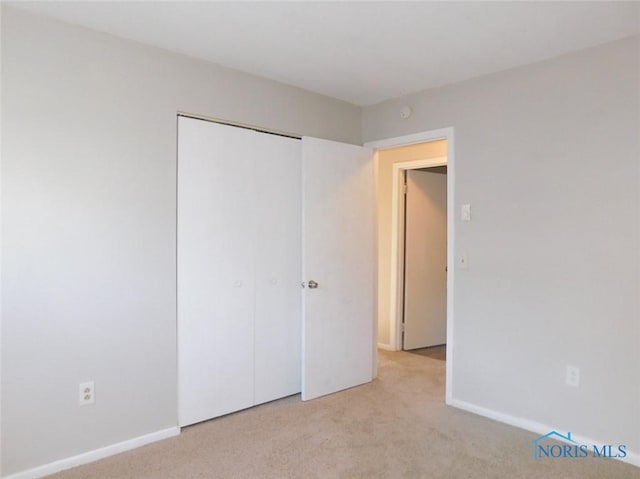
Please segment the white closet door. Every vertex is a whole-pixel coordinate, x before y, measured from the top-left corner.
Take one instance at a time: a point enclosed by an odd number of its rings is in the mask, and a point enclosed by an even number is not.
[[[258,404],[301,392],[301,386],[301,244],[301,140],[256,133],[260,152],[255,161],[255,176],[256,180],[254,245],[256,274],[255,327],[255,403]]]
[[[368,148],[305,137],[303,143],[303,260],[304,278],[308,286],[304,291],[303,310],[303,364],[302,399],[307,400],[371,381],[373,375],[375,283],[376,279],[375,238],[375,202],[372,151]],[[311,280],[318,284],[316,288],[310,288]]]
[[[184,426],[254,405],[254,262],[253,255],[255,191],[254,180],[255,133],[248,130],[182,117],[179,121],[178,166],[178,322],[179,424]]]

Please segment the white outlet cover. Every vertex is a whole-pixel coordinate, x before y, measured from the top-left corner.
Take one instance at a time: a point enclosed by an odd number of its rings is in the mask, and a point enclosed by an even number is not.
[[[412,114],[412,109],[408,106],[403,106],[400,111],[400,118],[404,119],[408,119]]]
[[[568,386],[575,387],[579,387],[580,379],[580,368],[573,366],[567,366],[566,371],[566,379],[565,381]]]
[[[79,383],[79,395],[78,397],[80,406],[89,405],[95,403],[95,386],[93,381],[88,382]]]

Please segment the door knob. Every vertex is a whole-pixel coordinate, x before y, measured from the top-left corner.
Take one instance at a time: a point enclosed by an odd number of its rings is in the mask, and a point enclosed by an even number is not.
[[[311,289],[315,289],[318,288],[318,283],[312,280],[311,279],[308,283],[308,287]]]

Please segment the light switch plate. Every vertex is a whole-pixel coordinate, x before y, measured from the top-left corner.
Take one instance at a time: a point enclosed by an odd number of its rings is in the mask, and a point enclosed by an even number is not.
[[[468,269],[468,258],[466,253],[460,253],[457,258],[457,262],[459,269]]]
[[[469,204],[464,204],[462,205],[461,206],[461,220],[464,221],[471,221],[471,205]]]

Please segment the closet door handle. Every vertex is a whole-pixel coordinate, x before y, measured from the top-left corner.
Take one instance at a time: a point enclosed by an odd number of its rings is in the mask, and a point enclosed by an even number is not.
[[[308,283],[309,290],[310,289],[314,289],[318,288],[318,283],[313,280],[310,280]]]

